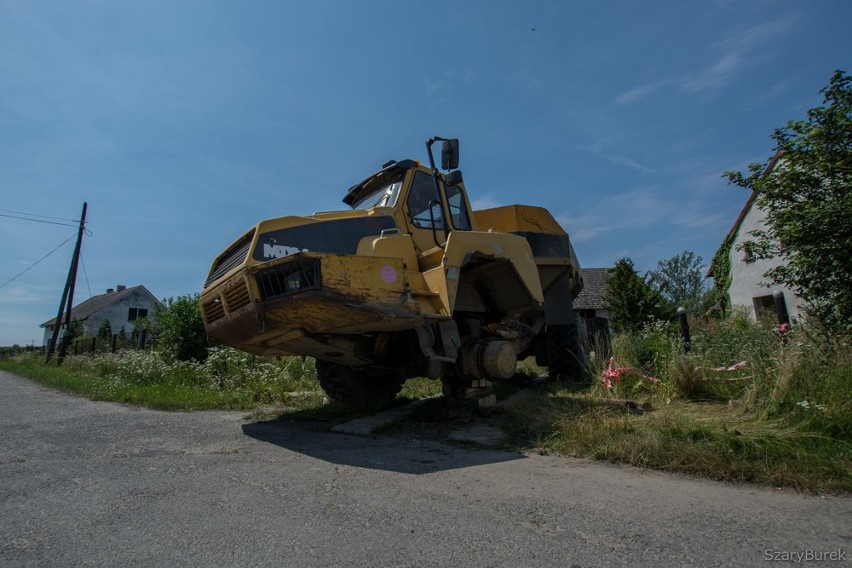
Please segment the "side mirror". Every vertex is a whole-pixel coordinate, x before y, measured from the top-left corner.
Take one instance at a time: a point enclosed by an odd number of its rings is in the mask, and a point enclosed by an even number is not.
[[[459,185],[463,180],[463,178],[461,170],[455,170],[445,175],[445,184],[447,187],[451,187]]]
[[[458,168],[459,156],[459,143],[458,139],[450,139],[442,141],[442,152],[441,157],[442,169],[447,170],[453,170]]]

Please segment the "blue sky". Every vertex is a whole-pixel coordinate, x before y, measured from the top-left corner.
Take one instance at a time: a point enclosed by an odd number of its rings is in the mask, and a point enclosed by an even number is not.
[[[525,203],[547,207],[570,233],[583,267],[603,267],[629,255],[642,273],[685,249],[709,259],[746,201],[745,190],[727,186],[720,174],[770,157],[772,131],[823,102],[819,93],[837,68],[852,72],[852,1],[733,1],[470,2],[334,1],[4,1],[0,2],[0,214],[29,213],[65,219],[78,217],[84,200],[90,207],[75,304],[118,284],[143,284],[160,299],[198,292],[215,255],[259,219],[341,208],[346,189],[391,159],[425,159],[425,140],[433,134],[461,139],[461,166],[474,207]],[[32,266],[28,272],[0,288],[0,344],[41,342],[39,324],[55,316],[72,251],[72,241],[32,268],[37,261],[74,233],[73,228],[0,216],[0,285]]]

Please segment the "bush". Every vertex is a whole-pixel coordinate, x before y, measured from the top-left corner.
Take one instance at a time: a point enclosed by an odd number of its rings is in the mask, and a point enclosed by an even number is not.
[[[155,314],[157,322],[158,348],[168,361],[185,361],[194,360],[203,362],[207,358],[209,344],[204,327],[198,303],[199,294],[197,294],[165,299],[162,305],[155,306]]]

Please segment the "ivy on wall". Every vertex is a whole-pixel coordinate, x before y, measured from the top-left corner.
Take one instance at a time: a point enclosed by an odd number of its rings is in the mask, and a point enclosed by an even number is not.
[[[729,289],[732,281],[731,272],[731,252],[736,235],[736,231],[732,231],[726,237],[713,257],[711,264],[714,281],[714,293],[723,313],[727,312],[730,302]]]

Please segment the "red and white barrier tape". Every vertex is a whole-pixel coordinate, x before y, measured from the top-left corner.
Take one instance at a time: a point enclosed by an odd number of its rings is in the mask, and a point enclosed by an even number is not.
[[[605,388],[612,389],[614,382],[619,382],[624,374],[629,374],[637,376],[643,380],[654,383],[660,382],[660,379],[644,374],[640,370],[630,367],[625,367],[617,366],[612,356],[609,360],[607,368],[603,372],[602,382]],[[729,366],[710,368],[697,367],[696,370],[705,370],[715,372],[735,372],[751,365],[748,361],[743,361]],[[754,375],[740,377],[701,377],[701,380],[737,381],[753,379]]]

